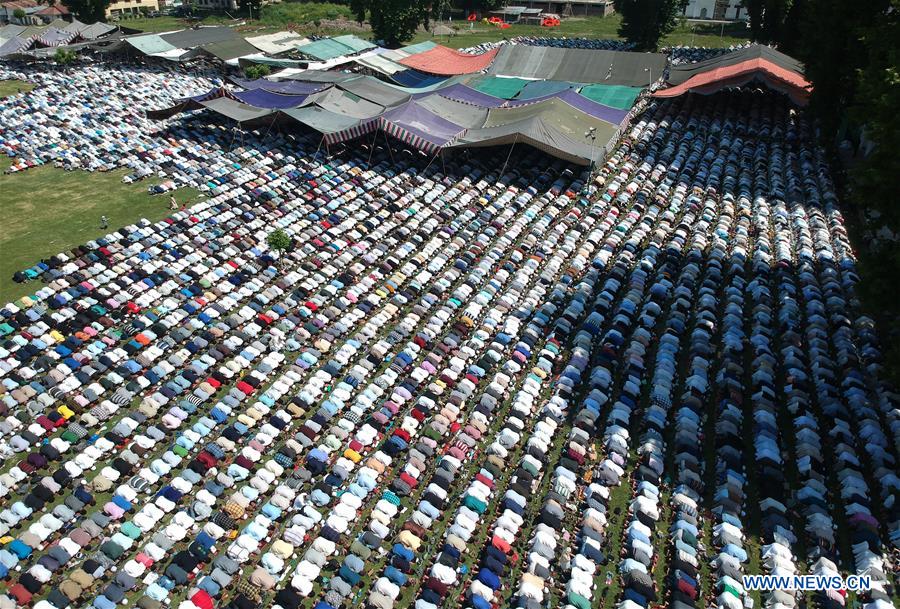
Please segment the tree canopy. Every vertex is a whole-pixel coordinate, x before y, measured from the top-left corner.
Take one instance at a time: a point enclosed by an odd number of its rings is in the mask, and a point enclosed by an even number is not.
[[[351,0],[350,5],[358,21],[363,22],[366,18],[367,13],[375,39],[382,41],[389,47],[396,47],[412,37],[420,24],[427,24],[428,20],[430,3],[423,0]]]
[[[91,23],[105,21],[105,16],[106,10],[110,4],[110,0],[63,0],[63,4],[80,20],[86,23]]]
[[[277,229],[268,234],[266,239],[267,245],[272,249],[280,253],[279,266],[281,263],[281,258],[285,252],[291,248],[292,240],[290,236],[282,229]]]
[[[265,77],[270,74],[271,71],[269,66],[264,64],[252,64],[243,69],[246,78],[253,80]]]
[[[245,13],[248,13],[251,18],[255,14],[257,19],[259,19],[262,4],[262,0],[238,0],[238,6],[241,11]]]
[[[622,18],[618,33],[622,37],[631,42],[636,44],[639,49],[648,50],[655,50],[661,38],[673,31],[678,21],[678,16],[682,13],[688,4],[688,0],[614,0],[615,10],[621,14]]]

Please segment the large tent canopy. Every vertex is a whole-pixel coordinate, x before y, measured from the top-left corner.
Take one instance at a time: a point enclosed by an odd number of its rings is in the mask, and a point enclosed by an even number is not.
[[[147,112],[149,118],[162,119],[184,111],[208,109],[243,125],[270,123],[299,123],[322,134],[324,143],[330,145],[359,137],[379,129],[411,146],[429,154],[448,148],[526,143],[576,163],[587,164],[602,157],[607,143],[614,138],[627,113],[622,110],[602,105],[567,89],[535,99],[506,101],[484,94],[457,82],[425,94],[394,87],[368,76],[357,76],[339,82],[329,83],[298,81],[273,82],[263,79],[252,81],[233,79],[244,90],[236,91],[218,88],[184,100],[169,108]],[[593,129],[595,139],[589,140],[585,134]]]
[[[499,51],[488,72],[492,75],[590,84],[597,83],[635,87],[648,85],[653,74],[662,75],[667,60],[663,54],[584,49],[560,48],[523,45],[504,45]]]
[[[804,66],[796,60],[772,48],[761,45],[751,45],[745,48],[701,62],[671,67],[667,82],[671,87],[656,92],[654,96],[663,98],[674,97],[690,92],[701,94],[711,94],[727,88],[739,87],[754,82],[759,82],[771,89],[785,93],[798,105],[806,105],[812,86],[804,75]]]
[[[482,71],[490,65],[498,51],[494,49],[479,55],[472,55],[438,45],[426,51],[411,55],[399,60],[399,64],[430,74],[448,76],[474,73]]]
[[[103,23],[86,24],[79,21],[67,22],[61,19],[57,19],[48,24],[40,26],[24,26],[12,24],[0,27],[0,57],[8,59],[29,59],[52,56],[57,48],[64,47],[68,49],[91,47],[95,43],[108,44],[112,40],[123,36],[113,37],[114,33],[121,32],[119,27]]]
[[[482,129],[468,131],[452,147],[474,147],[526,143],[558,157],[580,164],[602,159],[605,155],[605,146],[616,136],[618,125],[605,121],[558,99],[549,99],[536,103],[514,108],[495,108],[490,110]],[[585,133],[593,128],[600,146],[585,137]]]
[[[348,55],[355,54],[364,51],[376,48],[376,45],[352,35],[345,35],[332,38],[328,38],[307,43],[296,47],[297,51],[316,60],[325,61]]]
[[[301,46],[310,42],[309,40],[301,35],[288,31],[284,31],[266,35],[247,37],[246,41],[262,52],[274,55],[295,51],[297,47]]]

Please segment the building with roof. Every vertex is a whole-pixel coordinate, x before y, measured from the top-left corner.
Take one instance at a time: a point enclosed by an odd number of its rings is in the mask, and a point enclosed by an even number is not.
[[[157,11],[160,7],[159,0],[115,0],[106,8],[106,15],[108,18],[122,15],[133,15],[138,14],[145,10],[148,11]]]
[[[56,4],[52,6],[48,6],[34,13],[34,15],[40,17],[46,24],[58,19],[66,21],[72,21],[72,16],[68,8],[61,4]]]
[[[539,8],[549,13],[553,13],[558,14],[564,17],[577,16],[607,16],[613,14],[615,11],[612,0],[578,0],[574,1],[566,0],[530,0],[527,7],[531,9]]]
[[[684,16],[694,19],[708,19],[742,21],[749,21],[749,12],[743,5],[742,0],[689,0],[689,1],[683,13]]]
[[[197,0],[197,6],[202,9],[215,10],[235,10],[237,7],[235,0]]]
[[[42,22],[41,18],[33,15],[43,8],[34,0],[11,0],[6,2],[0,2],[0,24],[34,25]],[[15,18],[15,12],[18,8],[22,10],[27,14],[24,19]]]

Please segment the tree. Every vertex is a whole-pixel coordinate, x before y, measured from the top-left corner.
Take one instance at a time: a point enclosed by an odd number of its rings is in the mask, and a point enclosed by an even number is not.
[[[614,0],[614,9],[622,15],[622,19],[618,34],[643,50],[655,50],[661,38],[672,31],[678,23],[678,15],[684,12],[689,0]]]
[[[20,8],[16,8],[13,13],[14,18],[19,21],[25,20],[26,14],[24,10]]]
[[[826,145],[832,145],[839,130],[846,121],[846,111],[855,101],[859,77],[858,71],[866,66],[869,60],[864,42],[865,32],[885,19],[886,11],[892,0],[868,0],[863,3],[849,3],[844,0],[814,0],[807,8],[801,30],[801,40],[793,44],[796,56],[805,64],[805,75],[814,85],[811,100],[811,110],[820,122]]]
[[[412,37],[420,24],[427,24],[430,3],[423,0],[350,0],[350,6],[356,17],[358,22],[363,23],[368,11],[370,24],[375,38],[382,41],[389,47],[396,47]]]
[[[248,66],[244,70],[245,77],[251,80],[262,78],[270,74],[271,71],[269,65],[259,64],[255,64]]]
[[[62,0],[64,5],[80,20],[86,23],[91,23],[105,21],[106,12],[111,0]]]
[[[54,60],[58,65],[62,66],[66,66],[72,63],[76,58],[76,52],[67,50],[66,49],[58,48],[54,55]]]
[[[900,116],[897,110],[900,106],[900,0],[891,0],[887,9],[867,27],[859,30],[864,65],[858,72],[855,103],[850,109],[850,116],[857,124],[864,125],[863,131],[872,151],[850,171],[851,194],[849,198],[868,220],[866,229],[875,239],[867,239],[860,256],[861,294],[869,309],[880,312],[880,342],[885,351],[886,369],[900,383],[900,303],[894,293],[897,278],[900,273],[900,240],[879,237],[884,233],[900,236],[900,207],[896,202],[900,186]]]
[[[452,7],[462,10],[466,16],[474,12],[479,12],[483,13],[498,9],[503,5],[503,0],[449,0]]]
[[[752,36],[755,41],[763,43],[778,42],[781,37],[781,30],[792,4],[794,0],[745,0],[744,3],[749,13]]]
[[[262,4],[262,0],[238,0],[238,5],[241,11],[249,13],[250,19],[255,13],[258,20],[260,16],[260,12]]]
[[[266,241],[268,246],[279,253],[279,267],[282,266],[284,253],[291,247],[292,241],[289,235],[283,229],[277,229],[268,234]]]

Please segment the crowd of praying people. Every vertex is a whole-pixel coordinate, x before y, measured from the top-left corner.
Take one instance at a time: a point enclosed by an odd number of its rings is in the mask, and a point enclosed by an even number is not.
[[[854,257],[835,189],[811,122],[784,95],[752,89],[648,101],[604,162],[595,168],[572,166],[521,145],[507,164],[492,150],[430,158],[368,139],[326,155],[315,134],[292,131],[241,132],[202,113],[155,122],[142,115],[220,83],[215,72],[188,67],[95,64],[68,69],[0,67],[0,78],[27,78],[36,89],[0,100],[0,152],[12,156],[11,172],[46,164],[87,173],[122,168],[172,205],[185,185],[200,189],[206,197],[158,222],[138,221],[18,271],[35,293],[0,308],[0,607],[112,609],[122,602],[146,609],[408,607],[419,609],[508,607],[740,609],[751,600],[771,609],[840,608],[852,601],[846,592],[745,591],[742,574],[869,574],[873,587],[852,599],[868,609],[894,608],[900,528],[897,395],[885,381],[875,323],[860,310]],[[266,237],[279,228],[292,239],[286,252],[270,250]]]

